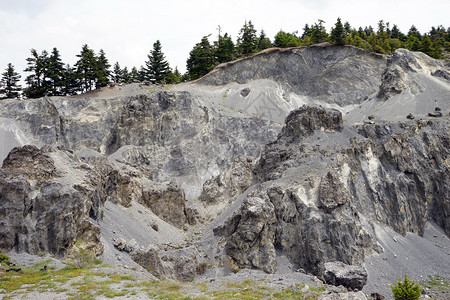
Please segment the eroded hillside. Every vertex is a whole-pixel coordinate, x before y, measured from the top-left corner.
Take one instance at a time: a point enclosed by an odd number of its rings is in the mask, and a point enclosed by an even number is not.
[[[141,264],[157,277],[188,281],[201,277],[216,277],[247,268],[273,273],[289,268],[313,275],[327,282],[365,291],[387,293],[386,285],[407,271],[414,277],[429,275],[449,276],[450,190],[449,148],[450,72],[448,65],[422,54],[400,49],[392,56],[375,55],[356,48],[324,44],[304,48],[271,49],[251,57],[220,66],[198,81],[171,86],[133,85],[108,88],[86,95],[25,100],[5,100],[0,102],[0,159],[4,161],[0,173],[0,248],[7,251],[48,252],[64,257],[78,239],[85,241],[88,247],[111,264]],[[388,268],[379,268],[387,262],[398,267],[381,276]],[[342,280],[335,277],[342,272],[357,275]],[[399,252],[410,248],[414,256]],[[429,247],[432,258],[420,247]],[[412,266],[405,258],[416,261]]]

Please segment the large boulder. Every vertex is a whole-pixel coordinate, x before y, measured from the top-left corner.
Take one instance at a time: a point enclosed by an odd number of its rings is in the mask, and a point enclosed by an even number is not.
[[[364,267],[360,266],[351,266],[338,261],[336,262],[329,262],[325,263],[325,267],[324,278],[326,283],[338,286],[341,285],[349,289],[354,290],[361,290],[364,286],[367,280],[367,272]]]

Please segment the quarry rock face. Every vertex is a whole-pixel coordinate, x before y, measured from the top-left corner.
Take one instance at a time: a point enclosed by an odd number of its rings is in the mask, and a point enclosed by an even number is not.
[[[446,160],[449,154],[448,143],[449,123],[417,123],[389,125],[365,125],[343,130],[341,118],[332,118],[336,112],[322,108],[302,107],[289,115],[277,140],[267,146],[260,159],[258,173],[262,175],[262,183],[258,184],[258,193],[269,201],[268,205],[274,207],[275,218],[265,216],[251,226],[235,226],[234,232],[228,234],[227,253],[242,267],[246,267],[253,256],[251,251],[234,251],[228,244],[235,245],[235,236],[251,236],[250,243],[260,238],[288,256],[302,268],[320,277],[324,275],[326,262],[335,260],[350,265],[361,265],[365,257],[374,251],[379,251],[374,230],[366,221],[384,223],[400,233],[412,232],[422,235],[426,221],[432,219],[448,233],[449,197],[449,185],[450,171]],[[240,216],[246,216],[252,212],[246,204],[251,195],[247,195],[242,205]],[[241,222],[237,216],[232,216],[226,224],[227,229]],[[276,234],[268,236],[264,231],[258,236],[254,231],[258,228],[271,229]],[[271,255],[273,260],[276,254],[266,246],[257,249],[268,249],[261,257]],[[328,120],[329,124],[313,131],[322,118]],[[303,129],[305,135],[298,134],[296,128],[304,128],[306,124],[311,124],[311,129]],[[316,120],[311,120],[311,113],[316,110],[314,114]],[[224,230],[215,230],[219,234]],[[430,168],[430,163],[437,167]]]
[[[380,228],[388,228],[403,236],[424,236],[427,223],[432,222],[442,229],[443,236],[450,236],[449,100],[450,95],[449,68],[445,63],[402,49],[389,56],[373,54],[357,48],[322,44],[309,47],[267,50],[252,57],[221,65],[196,82],[164,87],[133,84],[119,88],[106,88],[89,95],[0,101],[0,139],[5,139],[0,154],[3,164],[0,173],[0,249],[37,254],[44,251],[64,256],[78,240],[85,242],[94,253],[116,264],[119,254],[145,267],[156,277],[190,281],[204,273],[249,268],[275,274],[280,267],[278,258],[285,257],[296,268],[331,283],[359,291],[371,279],[366,272],[366,260],[387,251],[385,236],[380,235]],[[438,107],[441,117],[428,116]]]
[[[78,239],[85,241],[97,256],[103,252],[103,246],[100,242],[100,229],[94,220],[101,217],[102,203],[93,201],[96,197],[100,197],[98,183],[91,181],[95,175],[87,173],[81,165],[73,165],[72,169],[60,167],[54,160],[65,159],[71,160],[67,153],[57,153],[55,149],[50,149],[46,152],[34,146],[26,146],[19,148],[14,148],[4,161],[1,170],[0,183],[1,211],[0,248],[8,250],[24,251],[34,254],[42,252],[64,255],[67,249]],[[66,173],[71,171],[86,178],[82,181],[78,181]]]

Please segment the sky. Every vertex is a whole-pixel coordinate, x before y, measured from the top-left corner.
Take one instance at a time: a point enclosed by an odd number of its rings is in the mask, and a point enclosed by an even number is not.
[[[143,65],[156,40],[160,40],[166,58],[173,69],[177,67],[183,73],[186,69],[186,61],[192,48],[206,35],[211,34],[210,41],[216,40],[219,25],[223,34],[228,33],[235,41],[241,28],[245,22],[251,20],[259,33],[262,28],[271,40],[279,30],[302,33],[305,24],[314,24],[319,19],[324,20],[328,31],[335,24],[337,17],[349,22],[352,27],[371,26],[376,29],[379,20],[396,24],[405,34],[413,24],[423,33],[428,32],[432,26],[442,25],[446,28],[450,26],[450,0],[383,0],[377,1],[355,0],[260,0],[256,1],[238,0],[100,0],[0,0],[0,72],[4,72],[8,63],[12,63],[23,78],[28,74],[22,71],[26,68],[26,58],[30,57],[30,49],[35,48],[39,53],[43,50],[50,52],[55,46],[59,51],[64,63],[73,65],[77,60],[76,55],[80,53],[82,45],[86,44],[97,53],[100,49],[104,50],[112,66],[117,60],[122,67],[127,66],[130,71],[134,65],[138,68]]]

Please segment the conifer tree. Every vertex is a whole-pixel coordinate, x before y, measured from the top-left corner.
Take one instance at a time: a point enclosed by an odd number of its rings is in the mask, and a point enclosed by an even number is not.
[[[147,79],[155,82],[156,83],[161,83],[166,82],[170,71],[169,64],[166,60],[162,51],[161,43],[158,39],[153,45],[153,49],[148,56],[149,60],[145,62],[146,66],[145,70]]]
[[[130,73],[128,70],[129,69],[125,66],[122,70],[122,79],[123,83],[129,83],[131,82],[131,78]]]
[[[334,28],[332,28],[330,36],[330,41],[336,45],[344,45],[345,43],[345,39],[346,37],[344,27],[342,23],[340,18],[338,18]]]
[[[258,41],[258,51],[261,51],[272,47],[272,44],[270,40],[266,35],[264,31],[265,30],[261,30],[260,35]]]
[[[327,39],[328,35],[325,28],[323,24],[326,23],[322,20],[320,19],[319,18],[318,23],[315,23],[310,31],[310,35],[311,41],[313,44],[325,42]]]
[[[406,41],[406,35],[401,32],[397,26],[397,25],[394,24],[391,30],[391,38],[395,38],[403,42]]]
[[[0,94],[4,94],[5,99],[6,98],[14,98],[19,96],[19,92],[21,91],[21,87],[18,83],[20,80],[21,76],[15,71],[14,66],[10,63],[9,63],[4,73],[2,73],[2,77],[0,81]]]
[[[133,67],[130,73],[130,82],[137,82],[141,81],[139,72],[136,67]]]
[[[219,33],[218,39],[219,40],[215,42],[215,49],[214,53],[215,59],[217,64],[219,64],[233,60],[235,56],[235,47],[231,37],[226,33],[223,36]]]
[[[239,57],[246,57],[251,55],[257,52],[258,50],[258,40],[256,35],[256,31],[251,21],[247,22],[246,20],[245,23],[241,29],[239,35],[237,45],[237,52]]]
[[[292,33],[287,33],[281,30],[280,30],[275,37],[274,42],[274,47],[286,48],[289,47],[296,47],[300,46],[301,42],[301,38],[297,37],[296,32]]]
[[[96,60],[96,71],[95,69],[96,77],[96,88],[104,87],[108,85],[110,81],[110,70],[109,70],[111,66],[106,56],[105,52],[101,49]]]
[[[48,92],[49,95],[64,95],[64,65],[61,59],[59,52],[55,46],[52,51],[52,52],[48,59],[48,74],[45,76],[48,76],[50,85]]]
[[[48,52],[44,50],[41,54],[38,54],[37,50],[31,48],[31,53],[32,57],[26,59],[28,67],[23,71],[28,72],[33,72],[29,75],[26,78],[27,87],[24,91],[25,95],[30,98],[37,98],[42,97],[46,95],[50,87],[48,77]]]
[[[191,51],[189,57],[187,61],[187,72],[190,80],[196,79],[201,77],[207,74],[214,66],[214,54],[211,45],[209,41],[208,36],[204,36],[199,44],[198,42]]]
[[[119,84],[124,82],[123,77],[123,71],[120,66],[118,62],[116,62],[113,67],[113,79],[115,84]]]
[[[81,53],[76,56],[80,59],[75,63],[77,77],[80,81],[80,85],[79,88],[81,92],[86,92],[96,88],[95,84],[97,77],[97,60],[95,54],[93,50],[89,48],[87,44],[85,44],[82,47]]]
[[[64,68],[63,77],[64,81],[63,92],[64,95],[76,95],[78,90],[79,90],[79,81],[76,72],[75,68],[71,67],[68,63]]]

